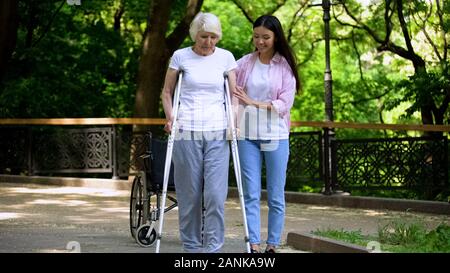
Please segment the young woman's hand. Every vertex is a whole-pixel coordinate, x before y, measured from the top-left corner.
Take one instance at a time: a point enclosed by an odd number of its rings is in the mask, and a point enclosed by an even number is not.
[[[244,103],[248,105],[254,105],[255,103],[247,94],[243,87],[236,86],[235,90],[233,94],[235,96],[239,99]]]
[[[256,101],[252,99],[247,95],[246,91],[242,87],[236,86],[233,95],[239,99],[241,101],[247,105],[256,106],[254,107],[260,108],[264,108],[268,110],[272,110],[272,106],[270,102],[262,102]]]

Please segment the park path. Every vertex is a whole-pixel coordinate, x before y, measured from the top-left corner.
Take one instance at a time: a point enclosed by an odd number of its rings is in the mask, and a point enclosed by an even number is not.
[[[154,247],[142,248],[131,237],[129,229],[129,191],[86,187],[77,187],[24,183],[0,183],[0,252],[5,253],[68,252],[67,247],[74,242],[80,246],[81,252],[94,253],[154,253]],[[286,237],[289,232],[309,232],[321,229],[343,229],[349,231],[361,230],[365,234],[375,234],[379,227],[394,220],[423,223],[430,229],[443,222],[450,224],[450,216],[444,215],[392,211],[386,210],[358,209],[316,205],[289,203],[287,205],[283,244],[280,248],[280,252],[291,253],[299,253],[303,252],[286,245]],[[226,242],[222,252],[229,253],[244,252],[242,216],[238,200],[230,197],[226,203]],[[177,211],[175,209],[166,213],[160,252],[179,253],[181,249],[178,233]],[[263,202],[262,222],[266,224],[267,204]],[[263,227],[263,239],[268,229]]]

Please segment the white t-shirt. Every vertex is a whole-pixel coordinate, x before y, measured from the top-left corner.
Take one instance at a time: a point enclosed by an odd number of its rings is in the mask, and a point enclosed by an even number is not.
[[[180,129],[194,131],[209,131],[222,130],[227,128],[227,116],[225,110],[224,72],[227,72],[236,68],[237,64],[232,53],[226,50],[216,47],[213,54],[206,56],[202,56],[195,53],[190,46],[176,51],[175,51],[169,64],[170,68],[184,71],[180,95],[180,106],[178,112],[178,124]]]
[[[245,106],[244,116],[240,120],[239,126],[240,130],[240,135],[250,139],[267,140],[272,140],[287,139],[289,136],[289,132],[286,124],[282,118],[280,118],[276,111],[268,110],[264,108],[257,108],[253,106]],[[258,57],[252,71],[249,76],[246,86],[247,94],[251,99],[262,102],[271,102],[270,78],[269,71],[270,65],[261,63]]]

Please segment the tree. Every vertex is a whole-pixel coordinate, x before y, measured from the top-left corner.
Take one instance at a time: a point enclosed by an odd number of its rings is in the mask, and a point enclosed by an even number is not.
[[[0,79],[1,79],[6,69],[7,64],[14,50],[16,45],[18,26],[18,16],[17,12],[18,8],[18,1],[14,0],[2,0],[0,3]]]
[[[143,41],[142,52],[139,65],[138,78],[138,84],[135,101],[134,117],[159,117],[159,111],[160,94],[164,81],[164,77],[167,67],[168,60],[174,51],[182,44],[189,32],[189,27],[191,22],[202,6],[204,0],[188,0],[184,15],[170,34],[168,36],[170,14],[174,0],[152,0],[149,11],[149,18]]]
[[[285,5],[287,0],[265,1],[251,1],[235,0],[231,0],[241,11],[250,23],[253,23],[260,15],[267,14],[272,14]]]
[[[388,104],[386,108],[391,109],[397,106],[402,102],[410,100],[412,104],[407,111],[407,115],[412,115],[416,110],[420,111],[423,124],[442,124],[450,102],[450,91],[448,51],[449,47],[448,34],[450,21],[448,15],[450,6],[447,2],[442,3],[438,0],[433,1],[418,1],[387,0],[369,5],[370,17],[357,16],[356,14],[363,14],[363,8],[352,1],[341,1],[343,12],[335,16],[336,20],[343,26],[350,27],[355,31],[364,32],[377,44],[377,51],[382,52],[388,51],[411,62],[415,72],[408,80],[401,83],[402,91],[399,96]]]

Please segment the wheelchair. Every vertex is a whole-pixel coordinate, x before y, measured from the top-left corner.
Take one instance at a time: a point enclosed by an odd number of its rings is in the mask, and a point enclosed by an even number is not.
[[[153,245],[157,238],[156,224],[160,217],[161,211],[161,201],[163,186],[164,169],[167,146],[167,140],[152,137],[150,132],[145,135],[148,141],[147,149],[140,157],[144,163],[144,170],[139,172],[133,180],[130,199],[130,211],[129,215],[131,236],[135,239],[138,244],[143,247],[149,247]],[[173,165],[169,177],[167,199],[173,203],[163,209],[165,213],[177,207],[177,201],[175,197],[175,188],[173,174]]]

